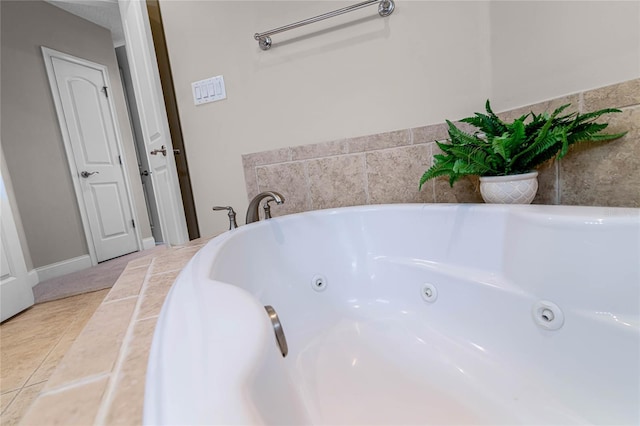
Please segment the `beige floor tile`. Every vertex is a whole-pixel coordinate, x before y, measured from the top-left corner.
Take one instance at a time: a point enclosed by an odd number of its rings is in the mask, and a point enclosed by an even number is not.
[[[15,398],[2,413],[2,420],[1,422],[2,426],[17,425],[20,420],[36,398],[43,387],[45,383],[41,382],[24,388],[20,390]]]
[[[47,390],[87,377],[110,372],[116,360],[133,311],[137,300],[133,299],[125,299],[103,304],[98,308],[58,366],[48,381],[46,386]]]
[[[144,267],[148,267],[154,257],[153,255],[149,256],[146,256],[132,261],[128,263],[127,268],[126,266],[125,271],[128,270]]]
[[[116,385],[114,397],[107,414],[106,425],[121,425],[142,424],[142,418],[146,371],[149,353],[157,318],[153,318],[136,322],[131,343],[127,351]]]
[[[156,275],[150,277],[143,294],[141,295],[142,299],[138,315],[138,319],[143,319],[159,315],[161,309],[167,294],[179,273],[179,271],[174,271]]]
[[[10,405],[14,398],[18,393],[20,391],[16,390],[15,391],[11,391],[1,394],[0,395],[0,413],[4,413],[5,409]]]
[[[85,306],[78,311],[77,315],[73,320],[61,338],[34,373],[28,381],[26,385],[48,380],[51,375],[73,343],[77,338],[102,302],[110,289],[106,289],[84,295]]]
[[[18,389],[23,386],[45,359],[49,353],[57,344],[73,321],[87,307],[87,301],[100,296],[92,293],[89,293],[72,297],[36,305],[26,311],[7,321],[0,326],[0,347],[1,351],[0,388],[3,393],[9,390]]]
[[[167,253],[156,257],[153,262],[150,273],[154,275],[172,271],[178,271],[182,269],[201,247],[200,244],[196,246],[182,247],[169,250]]]
[[[90,425],[94,424],[96,416],[106,388],[108,378],[104,377],[97,380],[54,393],[41,395],[33,403],[21,421],[20,425]]]
[[[105,301],[110,301],[138,295],[148,271],[148,264],[147,267],[141,267],[129,269],[126,269],[117,281],[105,299]]]

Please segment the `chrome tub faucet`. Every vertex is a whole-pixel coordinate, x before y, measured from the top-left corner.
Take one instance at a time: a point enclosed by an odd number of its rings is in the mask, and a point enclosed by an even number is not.
[[[271,218],[269,202],[275,201],[277,205],[283,204],[285,200],[284,196],[274,191],[265,191],[255,196],[251,201],[247,210],[246,220],[246,224],[255,222],[259,220],[259,207],[260,203],[263,199],[267,199],[263,206],[265,213],[265,219]]]
[[[235,219],[236,215],[235,211],[234,210],[231,206],[215,206],[211,209],[215,211],[226,210],[228,211],[229,223],[230,221],[229,230],[231,230],[237,228],[238,226]]]
[[[259,204],[264,198],[266,200],[263,206],[264,212],[264,218],[267,219],[271,218],[270,207],[269,202],[274,201],[279,205],[284,204],[285,198],[280,193],[273,191],[266,191],[259,194],[252,199],[247,210],[246,220],[246,224],[252,223],[259,220]],[[236,213],[231,206],[215,206],[211,209],[218,211],[224,210],[228,211],[229,223],[229,231],[238,227],[236,220]]]

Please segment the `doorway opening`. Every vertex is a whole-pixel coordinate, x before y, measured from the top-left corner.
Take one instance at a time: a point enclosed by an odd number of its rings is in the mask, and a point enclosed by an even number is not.
[[[108,95],[112,87],[106,66],[51,49],[42,47],[48,77],[78,204],[92,265],[142,249],[141,233],[136,229],[134,206],[130,183],[124,168],[124,153],[113,101]]]

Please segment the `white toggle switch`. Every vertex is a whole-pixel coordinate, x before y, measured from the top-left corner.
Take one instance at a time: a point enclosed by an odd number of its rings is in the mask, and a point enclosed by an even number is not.
[[[223,76],[217,76],[192,83],[192,90],[195,105],[226,99],[226,93]]]

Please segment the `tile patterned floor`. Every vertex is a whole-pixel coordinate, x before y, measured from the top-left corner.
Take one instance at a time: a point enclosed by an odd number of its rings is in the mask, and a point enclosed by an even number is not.
[[[0,348],[2,352],[1,378],[0,425],[88,425],[95,424],[124,425],[141,424],[147,359],[157,319],[166,295],[181,269],[209,239],[205,238],[130,261],[112,288],[37,305],[2,324],[0,328]]]
[[[45,385],[60,361],[102,302],[110,289],[105,289],[36,305],[0,325],[0,350],[1,354],[0,375],[0,423],[4,426],[17,424],[32,402]]]

